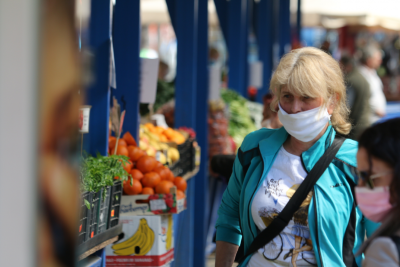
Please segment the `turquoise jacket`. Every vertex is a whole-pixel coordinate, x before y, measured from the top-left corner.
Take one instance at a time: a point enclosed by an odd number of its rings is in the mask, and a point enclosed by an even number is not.
[[[364,239],[366,233],[368,237],[379,225],[366,219],[356,205],[354,199],[354,187],[357,183],[354,173],[356,162],[357,142],[347,139],[328,168],[320,178],[314,187],[314,193],[309,207],[308,220],[314,251],[318,266],[323,267],[361,266],[361,257],[355,258],[354,256]],[[251,213],[251,207],[253,198],[270,169],[280,148],[289,135],[283,127],[276,130],[262,129],[249,134],[245,139],[236,157],[231,178],[225,192],[218,212],[219,216],[216,225],[217,232],[216,240],[240,245],[243,236],[244,241],[244,250],[246,251],[259,231],[254,222]],[[308,150],[302,153],[301,157],[305,170],[309,172],[333,141],[336,133],[330,125],[324,135]],[[246,266],[251,257],[249,256],[240,266]]]

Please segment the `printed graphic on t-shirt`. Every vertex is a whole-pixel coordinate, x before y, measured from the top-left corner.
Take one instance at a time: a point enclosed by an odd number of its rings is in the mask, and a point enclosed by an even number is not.
[[[270,225],[273,220],[277,217],[295,193],[307,174],[302,165],[300,157],[290,154],[281,148],[273,165],[270,170],[261,187],[255,195],[252,205],[252,214],[254,222],[259,229],[261,231]],[[313,193],[310,192],[299,208],[294,214],[291,220],[285,229],[270,242],[253,255],[248,265],[250,267],[269,266],[291,266],[295,267],[308,266],[317,266],[308,223],[308,212]]]

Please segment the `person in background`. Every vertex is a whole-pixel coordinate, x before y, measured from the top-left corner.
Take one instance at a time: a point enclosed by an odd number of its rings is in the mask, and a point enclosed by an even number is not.
[[[370,123],[374,123],[381,118],[385,116],[386,112],[386,100],[385,96],[383,92],[383,85],[381,80],[377,74],[376,70],[380,67],[382,60],[382,56],[380,50],[374,46],[368,44],[362,51],[361,59],[360,60],[362,65],[358,68],[360,72],[364,77],[368,81],[370,90],[370,102],[371,110]]]
[[[282,127],[282,123],[280,121],[278,117],[278,113],[277,112],[272,110],[270,106],[273,100],[273,96],[270,92],[263,97],[263,121],[261,122],[261,126],[265,128],[274,129],[276,129]],[[276,110],[276,109],[277,108],[273,109]]]
[[[359,140],[359,147],[357,156],[359,183],[355,190],[356,198],[358,205],[364,216],[372,221],[381,222],[381,225],[361,247],[357,255],[364,253],[365,257],[362,267],[372,267],[379,266],[392,267],[399,266],[400,230],[400,222],[399,218],[400,212],[400,118],[396,118],[373,126],[365,131],[361,136]]]
[[[360,135],[370,124],[371,108],[369,104],[371,94],[369,88],[369,83],[358,70],[354,65],[352,58],[348,56],[343,56],[340,61],[345,77],[346,88],[347,94],[347,99],[348,105],[350,109],[350,113],[349,118],[353,126],[352,130],[349,135],[349,138],[356,140]]]

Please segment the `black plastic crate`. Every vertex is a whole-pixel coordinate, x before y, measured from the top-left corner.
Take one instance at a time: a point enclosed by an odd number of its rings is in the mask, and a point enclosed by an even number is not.
[[[80,217],[79,221],[78,234],[78,245],[79,245],[86,241],[87,237],[87,231],[88,223],[90,215],[90,211],[87,207],[85,203],[85,200],[89,202],[90,204],[90,196],[89,192],[86,192],[82,194],[81,199]]]
[[[183,144],[177,146],[178,152],[179,150],[180,158],[178,162],[168,168],[173,172],[174,176],[183,176],[194,169],[194,163],[193,165],[195,155],[195,151],[193,151],[193,144],[196,140],[188,138]]]
[[[90,240],[89,239],[94,237],[98,232],[98,217],[100,205],[101,195],[101,191],[100,191],[96,193],[90,191],[90,211],[89,222],[88,227],[86,240]]]
[[[122,182],[120,181],[116,181],[118,182],[115,182],[111,189],[110,211],[109,216],[108,224],[108,228],[111,228],[119,224],[120,206],[123,188],[122,187]]]
[[[106,231],[107,229],[110,202],[111,190],[111,186],[108,187],[101,190],[101,196],[99,212],[98,219],[98,230],[97,232],[98,234]],[[107,191],[104,197],[103,191]]]

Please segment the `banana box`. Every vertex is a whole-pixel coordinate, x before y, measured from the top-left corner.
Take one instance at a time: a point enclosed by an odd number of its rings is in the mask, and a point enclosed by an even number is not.
[[[163,266],[167,266],[174,258],[173,222],[172,215],[164,215],[156,216],[121,216],[120,219],[123,225],[124,238],[117,243],[110,245],[106,247],[106,267],[129,267],[133,266],[138,267],[146,267],[150,266],[154,267]]]

